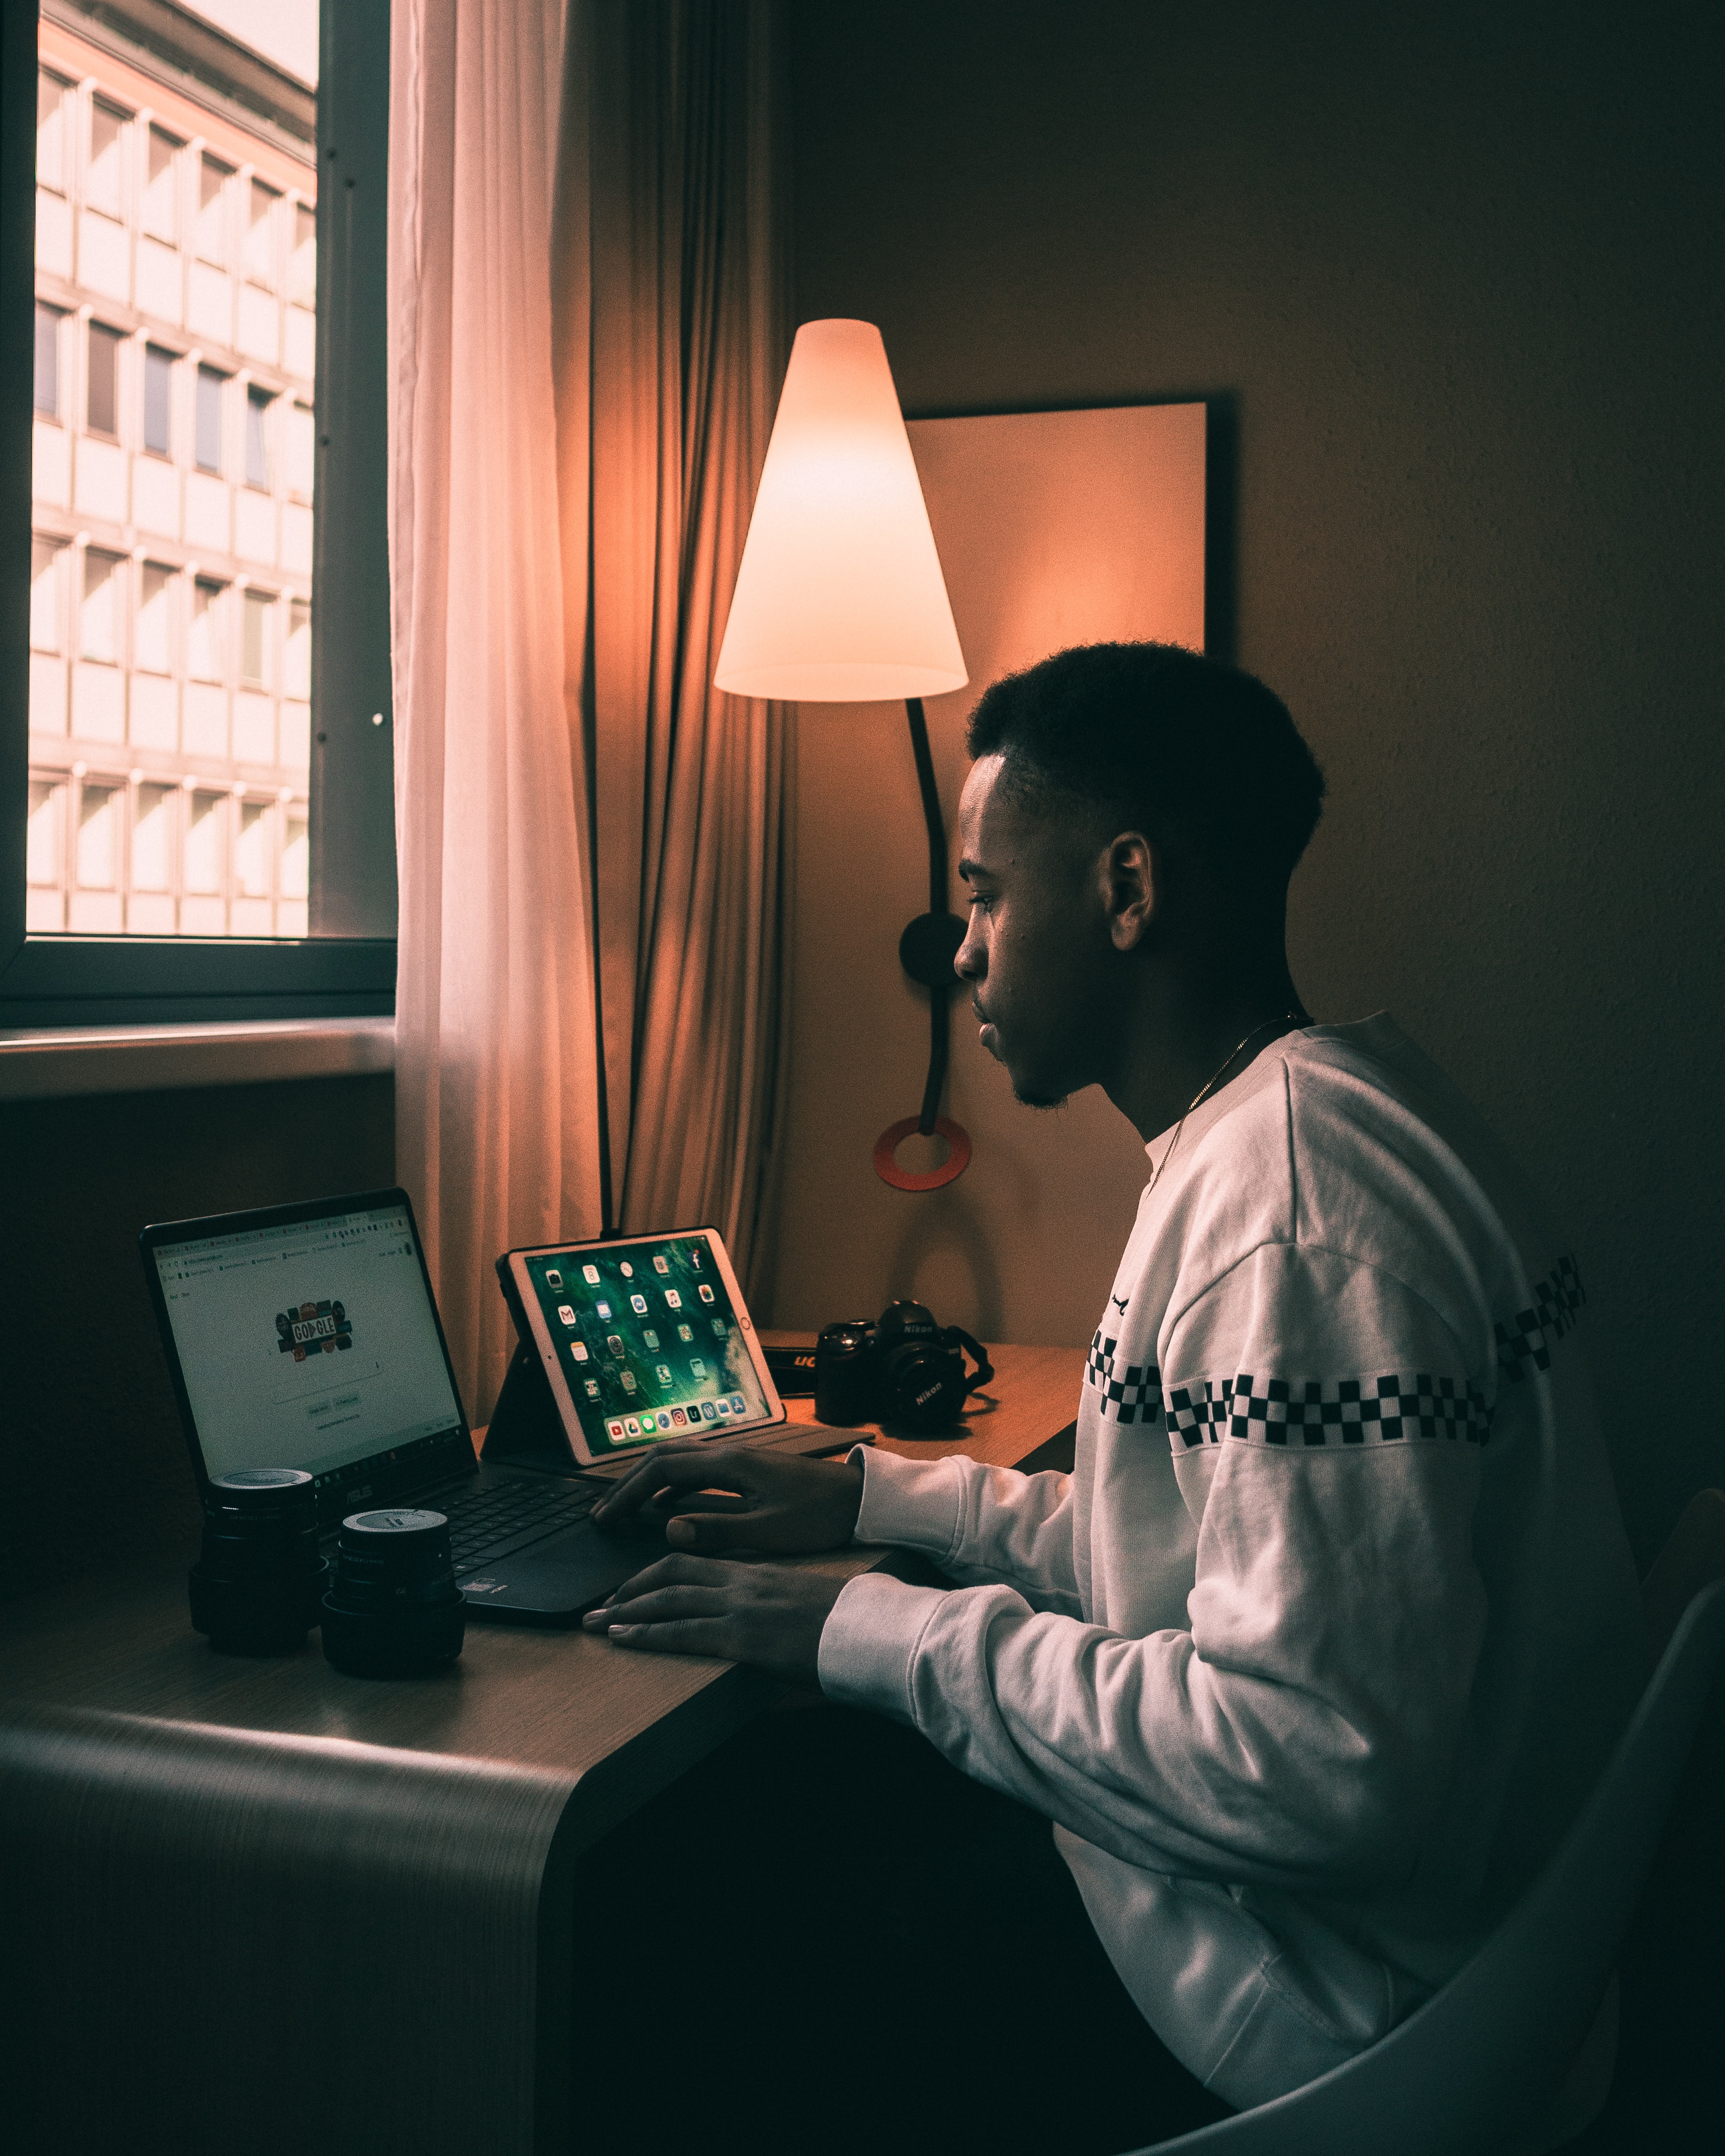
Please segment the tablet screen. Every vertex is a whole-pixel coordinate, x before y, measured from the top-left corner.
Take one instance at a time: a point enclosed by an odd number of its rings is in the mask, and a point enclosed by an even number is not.
[[[670,1437],[706,1435],[773,1419],[726,1278],[706,1234],[696,1232],[564,1250],[534,1250],[520,1260],[592,1453],[603,1457]]]

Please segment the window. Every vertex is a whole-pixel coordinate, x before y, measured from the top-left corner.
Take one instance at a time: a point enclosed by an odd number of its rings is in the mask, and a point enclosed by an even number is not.
[[[116,219],[122,216],[122,157],[125,126],[130,116],[96,99],[90,107],[90,161],[84,190],[86,206]]]
[[[62,880],[63,839],[65,788],[63,783],[34,779],[29,787],[26,879],[30,885],[58,887]]]
[[[198,371],[197,389],[195,457],[199,470],[219,475],[222,469],[222,402],[227,377],[216,369],[201,364]]]
[[[49,653],[59,653],[62,649],[59,590],[62,547],[40,537],[33,537],[32,547],[32,572],[30,611],[30,643],[32,649]]]
[[[76,863],[77,882],[81,888],[110,891],[116,885],[118,864],[118,820],[116,804],[119,788],[85,782],[80,789]]]
[[[225,213],[226,182],[232,176],[230,169],[206,155],[200,161],[198,206],[194,238],[196,253],[202,260],[225,269],[228,260],[228,239]]]
[[[221,890],[223,865],[222,814],[226,798],[220,794],[193,790],[187,794],[188,814],[184,853],[184,886],[188,892],[214,895]]]
[[[254,179],[250,183],[249,220],[244,246],[244,267],[248,281],[274,290],[276,282],[275,255],[275,208],[280,198],[277,191]]]
[[[324,6],[317,93],[250,47],[242,74],[216,77],[191,8],[61,0],[43,9],[38,64],[0,76],[8,142],[35,131],[35,291],[23,294],[30,246],[0,252],[8,320],[33,315],[34,495],[30,459],[0,460],[0,495],[20,581],[23,519],[31,535],[29,638],[0,645],[0,1027],[388,1010],[393,973],[393,783],[389,710],[386,292],[389,7]],[[235,43],[249,47],[266,13],[223,3]],[[88,49],[71,85],[55,58],[69,31]],[[333,320],[317,319],[320,275]]]
[[[269,681],[269,630],[273,606],[272,594],[249,588],[244,593],[242,631],[241,679],[249,685],[267,687]]]
[[[85,575],[80,619],[80,652],[85,660],[111,664],[120,658],[118,605],[121,558],[88,547],[85,551]]]
[[[313,497],[315,468],[315,422],[312,410],[303,405],[293,403],[286,410],[285,441],[286,480],[290,492],[309,502]]]
[[[138,670],[167,675],[172,672],[172,635],[171,609],[174,572],[162,565],[146,562],[140,572],[133,665]]]
[[[87,345],[86,426],[90,432],[117,439],[119,354],[121,340],[121,332],[92,321],[89,325]]]
[[[311,690],[311,618],[310,607],[295,600],[290,604],[288,629],[283,654],[283,695],[298,700],[309,699]]]
[[[174,797],[178,789],[166,784],[144,783],[137,788],[134,812],[129,882],[132,889],[162,893],[170,888],[172,858],[172,821]]]
[[[248,485],[267,490],[270,485],[268,442],[267,417],[273,399],[268,391],[254,386],[248,388],[246,414],[245,476]]]
[[[208,681],[220,681],[225,674],[221,632],[224,594],[223,587],[213,581],[200,578],[194,583],[187,654],[187,671],[194,678]]]
[[[295,204],[294,244],[289,270],[289,298],[310,308],[316,303],[316,221],[314,211],[303,203]]]
[[[59,329],[63,316],[59,310],[38,303],[35,309],[33,379],[33,404],[36,413],[49,418],[59,417]]]
[[[240,803],[239,833],[236,842],[236,886],[242,896],[265,899],[270,896],[271,869],[269,844],[271,834],[270,810],[268,803],[246,800]]]
[[[280,867],[280,894],[283,898],[305,900],[309,890],[309,848],[307,826],[303,814],[298,816],[285,813],[285,835],[282,850]]]
[[[149,344],[145,350],[143,444],[146,451],[166,456],[172,454],[172,393],[174,354],[162,347]]]
[[[45,71],[39,72],[37,107],[37,177],[39,184],[63,193],[65,187],[65,116],[68,85],[63,80]]]
[[[142,208],[142,228],[146,234],[172,244],[177,241],[178,230],[176,158],[183,144],[153,125],[149,130],[146,176]]]

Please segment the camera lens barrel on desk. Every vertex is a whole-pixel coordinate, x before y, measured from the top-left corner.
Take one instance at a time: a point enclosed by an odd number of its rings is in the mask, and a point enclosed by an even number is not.
[[[385,1676],[423,1674],[445,1666],[459,1654],[465,1637],[465,1605],[454,1580],[448,1522],[441,1513],[400,1507],[356,1514],[341,1522],[333,1567],[320,1552],[312,1478],[300,1470],[244,1470],[213,1480],[207,1496],[202,1551],[188,1578],[191,1621],[218,1652],[275,1656],[298,1652],[310,1629],[321,1624],[326,1658],[349,1674]]]

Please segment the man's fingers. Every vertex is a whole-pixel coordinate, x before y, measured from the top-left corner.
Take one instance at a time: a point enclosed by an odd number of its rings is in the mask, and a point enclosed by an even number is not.
[[[698,1618],[722,1618],[734,1605],[734,1595],[717,1586],[666,1586],[648,1594],[618,1600],[589,1614],[584,1622],[593,1630],[609,1631],[618,1626],[655,1625]]]
[[[716,1511],[696,1513],[691,1508],[681,1511],[668,1520],[665,1528],[666,1541],[680,1550],[716,1552],[737,1547],[749,1539],[748,1529],[761,1517],[754,1512],[742,1511],[741,1502],[737,1510],[728,1512]]]
[[[733,1480],[725,1450],[711,1445],[683,1440],[659,1447],[594,1507],[594,1518],[615,1518],[625,1516],[651,1498],[666,1491],[720,1488]]]
[[[737,1659],[737,1651],[726,1621],[716,1619],[701,1618],[648,1625],[619,1625],[608,1634],[613,1644],[638,1650],[685,1654],[711,1658]]]
[[[750,1568],[737,1563],[723,1563],[679,1554],[659,1559],[620,1584],[604,1607],[610,1609],[641,1595],[669,1587],[691,1587],[734,1588],[735,1582],[750,1576]]]

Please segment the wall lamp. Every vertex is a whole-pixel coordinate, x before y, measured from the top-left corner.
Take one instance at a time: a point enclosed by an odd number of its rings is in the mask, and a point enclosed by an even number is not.
[[[715,676],[716,686],[731,694],[771,700],[849,702],[904,699],[928,839],[928,909],[905,927],[898,951],[906,973],[930,991],[931,1054],[920,1115],[891,1125],[874,1147],[875,1172],[896,1188],[926,1191],[956,1179],[971,1158],[969,1135],[938,1110],[947,1071],[950,996],[965,921],[950,910],[947,842],[921,699],[964,687],[968,676],[922,490],[881,338],[873,324],[842,319],[809,322],[798,330],[776,414]],[[949,1158],[926,1174],[900,1168],[895,1149],[912,1131],[946,1139]]]

